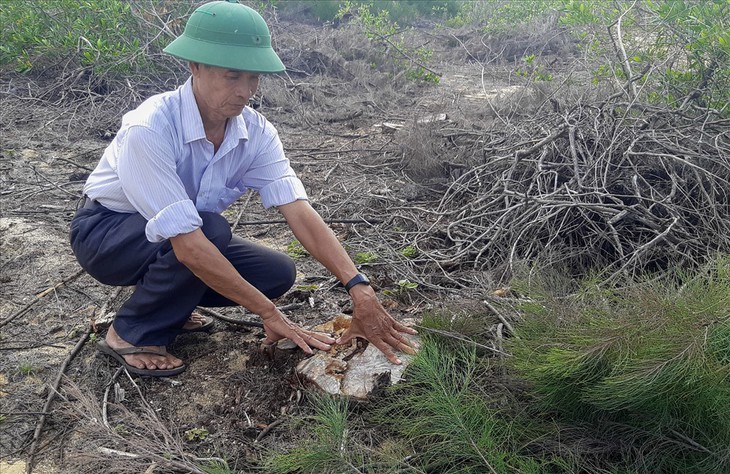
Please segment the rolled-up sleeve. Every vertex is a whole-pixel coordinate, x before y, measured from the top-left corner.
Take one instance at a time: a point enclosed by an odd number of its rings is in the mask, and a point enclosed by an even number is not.
[[[194,204],[189,200],[183,200],[172,204],[164,208],[148,221],[145,230],[148,241],[153,242],[160,242],[179,235],[191,232],[202,226],[202,220]]]
[[[262,202],[265,208],[287,204],[301,199],[305,200],[308,199],[303,183],[296,177],[289,176],[279,180],[271,182],[259,190]]]

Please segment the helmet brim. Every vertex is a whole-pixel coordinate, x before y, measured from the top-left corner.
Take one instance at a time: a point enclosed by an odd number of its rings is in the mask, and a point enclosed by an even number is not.
[[[278,56],[271,47],[261,47],[213,43],[181,35],[166,47],[163,51],[181,59],[194,62],[228,69],[267,74],[283,72],[286,68]]]

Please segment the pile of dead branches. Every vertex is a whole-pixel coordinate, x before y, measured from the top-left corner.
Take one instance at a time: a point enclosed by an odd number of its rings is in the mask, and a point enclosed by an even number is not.
[[[420,257],[412,270],[424,277],[424,260],[435,264],[447,274],[456,269],[483,270],[527,261],[565,268],[576,274],[600,270],[612,276],[645,274],[679,266],[694,266],[730,248],[730,121],[714,112],[624,103],[614,99],[593,105],[580,104],[562,113],[557,111],[477,135],[447,128],[440,131],[444,137],[458,137],[458,147],[480,152],[481,160],[450,183],[441,200],[431,208],[400,210],[396,218],[412,227],[405,239],[417,247]]]

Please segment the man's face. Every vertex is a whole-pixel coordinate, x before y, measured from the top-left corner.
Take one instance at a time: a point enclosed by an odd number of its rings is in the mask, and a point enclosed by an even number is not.
[[[202,112],[207,115],[212,115],[229,118],[239,115],[257,90],[261,74],[227,69],[207,65],[191,64],[191,70],[193,77],[193,87],[197,103]]]

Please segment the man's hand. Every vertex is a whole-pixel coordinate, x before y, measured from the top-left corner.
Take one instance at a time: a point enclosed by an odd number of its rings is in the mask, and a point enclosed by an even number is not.
[[[339,344],[345,344],[355,337],[361,337],[373,344],[385,354],[389,361],[395,364],[403,363],[395,354],[394,349],[409,354],[415,354],[415,350],[412,344],[403,334],[417,335],[415,330],[395,320],[380,303],[371,287],[357,284],[351,291],[354,303],[354,309],[351,327],[335,342]]]
[[[415,352],[411,344],[403,334],[417,334],[416,331],[394,320],[382,306],[371,287],[357,284],[350,292],[354,305],[353,321],[350,328],[337,340],[338,344],[348,343],[353,337],[363,337],[386,354],[390,361],[397,364],[402,363],[395,354],[394,349],[411,354]],[[342,282],[348,282],[357,272],[356,267],[334,234],[307,201],[300,200],[278,207],[295,235],[309,253],[327,268]]]
[[[329,350],[335,340],[326,334],[305,329],[299,326],[290,320],[280,311],[276,310],[275,314],[266,317],[262,317],[266,337],[262,343],[262,346],[270,346],[282,339],[287,338],[291,340],[295,343],[307,354],[312,354],[312,347],[323,350]]]

